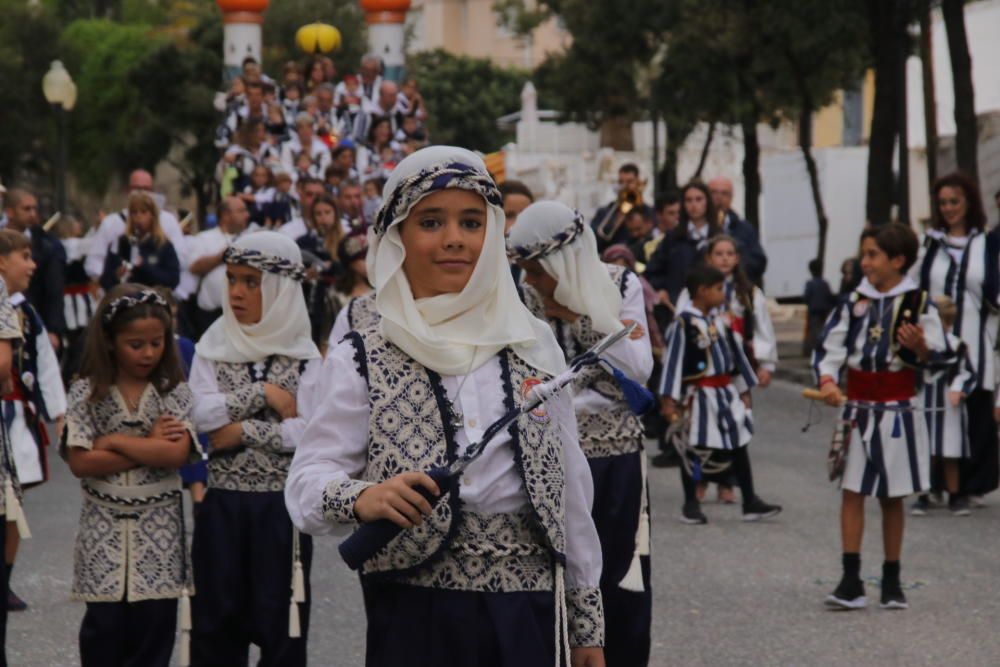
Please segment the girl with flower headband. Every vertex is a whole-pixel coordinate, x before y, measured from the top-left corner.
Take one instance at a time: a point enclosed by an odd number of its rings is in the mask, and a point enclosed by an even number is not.
[[[609,665],[646,665],[649,659],[652,597],[650,588],[649,529],[642,422],[631,410],[611,374],[598,365],[580,375],[574,383],[574,399],[579,439],[594,479],[595,496],[592,514],[601,542],[603,561],[601,588],[606,610],[607,642],[605,652]],[[548,201],[533,203],[521,212],[508,235],[509,256],[523,271],[522,295],[531,313],[549,325],[569,362],[607,335],[634,321],[641,325],[632,336],[610,347],[604,356],[640,385],[648,381],[653,362],[642,286],[635,274],[621,266],[603,263],[598,255],[596,237],[579,213],[560,202]]]
[[[158,293],[134,284],[122,284],[108,291],[89,326],[79,378],[71,384],[61,450],[73,474],[81,480],[83,500],[74,554],[73,597],[88,604],[79,635],[82,666],[170,665],[177,623],[177,600],[181,598],[182,664],[186,664],[187,633],[190,619],[188,599],[193,592],[187,553],[179,467],[198,456],[189,416],[193,399],[185,382],[173,336],[172,316]]]
[[[300,536],[291,524],[282,495],[288,470],[304,421],[298,414],[296,395],[319,369],[320,354],[310,337],[310,325],[301,284],[305,271],[300,250],[293,240],[277,232],[262,231],[236,240],[224,254],[228,287],[223,298],[223,313],[198,342],[189,380],[197,402],[192,414],[200,431],[209,433],[208,488],[195,526],[192,555],[199,594],[193,602],[192,665],[244,665],[251,641],[261,648],[261,664],[290,666],[305,665],[309,612],[308,586],[312,549],[310,536]]]
[[[347,335],[328,355],[314,393],[316,400],[289,474],[285,498],[294,523],[311,534],[329,533],[339,524],[354,525],[386,519],[406,529],[362,567],[368,624],[367,667],[529,666],[571,663],[577,667],[603,667],[603,614],[599,586],[601,550],[590,512],[593,489],[586,461],[579,446],[571,398],[559,394],[497,436],[433,510],[416,488],[438,496],[441,490],[423,470],[455,460],[495,421],[522,402],[534,386],[565,369],[565,359],[549,328],[530,314],[520,301],[505,256],[502,200],[480,157],[462,148],[439,146],[421,150],[400,163],[385,186],[383,206],[370,233],[367,267],[376,292],[377,323]]]

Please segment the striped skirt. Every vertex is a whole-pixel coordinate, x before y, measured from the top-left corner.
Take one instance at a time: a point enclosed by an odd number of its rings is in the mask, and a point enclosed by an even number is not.
[[[750,442],[753,432],[752,411],[744,405],[734,385],[722,387],[695,387],[691,390],[690,407],[691,414],[689,443],[693,446],[713,449],[730,450],[744,446]]]
[[[929,489],[929,447],[926,423],[920,412],[909,410],[887,410],[847,407],[843,418],[853,423],[841,487],[868,496],[883,498],[902,497]],[[910,400],[886,404],[890,406],[910,407]]]

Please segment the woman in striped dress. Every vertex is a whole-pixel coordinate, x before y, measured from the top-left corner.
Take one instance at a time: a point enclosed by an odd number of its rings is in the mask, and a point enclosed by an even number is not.
[[[998,296],[1000,292],[1000,237],[984,233],[985,217],[978,188],[974,181],[957,172],[939,179],[934,188],[936,206],[933,227],[927,231],[922,255],[917,267],[920,287],[928,292],[931,298],[949,297],[958,309],[950,332],[966,343],[972,365],[976,372],[977,388],[966,399],[970,453],[962,468],[961,492],[977,500],[998,487],[998,446],[996,425],[993,419],[994,390],[997,385],[995,351]]]

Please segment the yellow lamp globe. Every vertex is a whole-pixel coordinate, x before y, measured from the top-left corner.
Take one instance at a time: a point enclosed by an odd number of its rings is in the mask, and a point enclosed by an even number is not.
[[[296,34],[296,43],[301,50],[310,54],[331,52],[339,48],[341,44],[341,35],[339,30],[331,25],[320,23],[314,23],[301,27]]]

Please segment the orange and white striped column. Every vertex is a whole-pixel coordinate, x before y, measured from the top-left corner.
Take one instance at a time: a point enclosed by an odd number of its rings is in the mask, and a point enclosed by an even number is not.
[[[224,32],[224,64],[227,81],[240,72],[243,60],[249,56],[261,63],[262,51],[262,33],[263,15],[269,4],[269,0],[215,0],[223,14]]]
[[[411,5],[410,0],[360,0],[360,4],[365,13],[368,29],[369,51],[381,57],[385,65],[385,78],[398,81],[402,78],[405,61],[403,50],[406,15]]]

